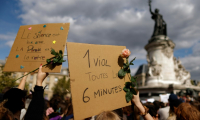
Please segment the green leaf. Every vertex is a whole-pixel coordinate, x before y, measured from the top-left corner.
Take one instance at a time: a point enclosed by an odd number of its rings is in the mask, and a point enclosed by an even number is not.
[[[136,57],[132,60],[131,60],[129,64],[132,65],[134,65],[133,62],[136,58]]]
[[[135,57],[134,59],[129,62],[131,63],[137,58]]]
[[[51,61],[52,60],[48,59],[45,61],[49,64]]]
[[[129,101],[131,101],[131,100],[133,96],[134,95],[130,92],[127,92],[125,97],[126,97],[127,104]]]
[[[127,73],[130,73],[131,72],[129,68],[127,71]]]
[[[124,63],[123,64],[123,68],[126,69],[128,68],[128,64]]]
[[[135,65],[132,63],[130,63],[130,65]]]
[[[130,91],[132,94],[137,95],[136,91],[134,90],[136,89],[131,88]]]
[[[126,88],[130,88],[131,84],[131,82],[126,82],[125,85]]]
[[[131,87],[134,88],[135,86],[134,82],[133,84],[132,82]]]
[[[62,50],[59,50],[59,54],[63,55],[61,54],[63,54]]]
[[[131,82],[134,82],[132,83],[136,82],[136,78],[138,77],[135,77],[131,76]]]
[[[122,89],[126,92],[130,91],[130,89],[125,87]]]
[[[60,64],[62,64],[60,63],[67,61],[62,59],[57,62]]]
[[[51,49],[51,54],[53,55],[57,55],[57,54],[54,49]]]
[[[58,61],[58,59],[57,58],[53,58],[53,63],[57,63]]]
[[[121,69],[120,71],[119,69],[118,76],[120,77],[124,77],[126,75],[126,71],[123,70],[125,69]]]

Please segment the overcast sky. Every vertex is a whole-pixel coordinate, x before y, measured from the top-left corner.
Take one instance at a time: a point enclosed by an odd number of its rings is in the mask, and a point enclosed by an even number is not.
[[[132,73],[135,73],[139,65],[146,64],[146,55],[147,53],[144,48],[151,36],[153,31],[154,24],[149,11],[148,0],[18,0],[2,0],[0,6],[0,52],[1,50],[0,59],[4,59],[8,56],[14,40],[20,26],[21,25],[51,23],[55,23],[70,22],[70,28],[67,41],[70,42],[74,42],[95,44],[116,45],[120,45],[125,46],[131,50],[132,54],[131,58],[136,57],[135,65],[132,68]],[[158,8],[167,24],[168,37],[175,42],[176,46],[174,52],[174,56],[178,58],[179,57],[186,69],[191,72],[192,79],[200,80],[200,17],[199,13],[200,9],[200,0],[152,0],[152,9]],[[67,66],[67,64],[63,66]]]

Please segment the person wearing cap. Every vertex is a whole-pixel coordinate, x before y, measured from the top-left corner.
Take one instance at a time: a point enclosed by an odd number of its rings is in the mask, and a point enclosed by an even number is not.
[[[176,120],[176,115],[174,111],[174,107],[178,107],[182,102],[183,101],[179,100],[177,95],[173,94],[172,93],[169,97],[169,106],[170,104],[169,117],[168,116],[167,120]]]
[[[161,108],[158,110],[159,120],[166,120],[169,116],[170,106],[165,106],[167,107]],[[171,100],[172,101],[178,99],[178,97],[174,94],[173,93],[171,94],[170,95],[168,101],[170,105]]]

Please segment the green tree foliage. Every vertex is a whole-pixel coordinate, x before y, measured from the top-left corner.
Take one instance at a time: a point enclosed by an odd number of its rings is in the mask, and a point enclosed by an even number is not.
[[[11,75],[13,73],[9,72],[4,72],[0,73],[0,93],[3,93],[1,92],[5,89],[3,88],[10,87],[14,87],[18,85],[15,81],[15,77],[14,79]],[[3,66],[1,66],[1,70],[3,70]]]
[[[63,97],[68,93],[70,92],[70,82],[69,78],[68,81],[66,81],[66,77],[64,76],[63,78],[58,80],[57,84],[52,88],[53,92],[53,94],[59,95],[59,96]]]

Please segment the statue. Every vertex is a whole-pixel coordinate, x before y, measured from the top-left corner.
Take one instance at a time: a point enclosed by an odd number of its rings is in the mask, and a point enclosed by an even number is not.
[[[149,0],[149,4],[150,10],[149,8],[151,15],[152,13],[152,18],[155,22],[154,31],[152,37],[159,35],[163,35],[167,36],[167,27],[166,23],[163,19],[161,14],[159,14],[159,9],[155,9],[155,13],[152,12],[151,7],[151,0]]]
[[[156,59],[153,57],[151,62],[148,63],[148,67],[149,67],[148,73],[150,77],[157,77],[158,79],[162,79],[163,77],[161,74],[161,70],[162,72],[161,67],[162,65],[157,63]]]

